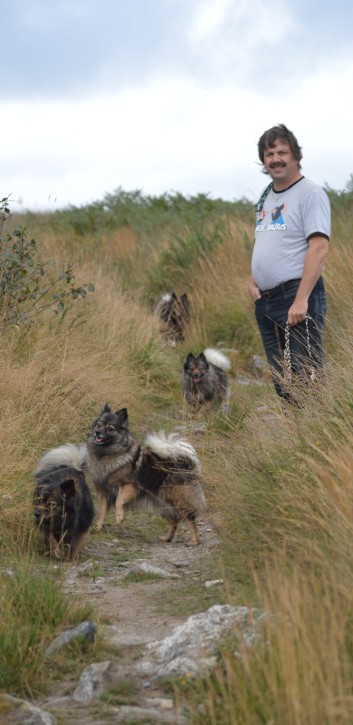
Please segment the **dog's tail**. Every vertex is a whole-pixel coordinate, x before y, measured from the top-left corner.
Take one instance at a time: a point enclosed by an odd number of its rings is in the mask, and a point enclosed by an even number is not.
[[[148,434],[145,440],[145,447],[157,455],[162,459],[170,459],[176,462],[181,459],[187,460],[191,463],[196,473],[201,474],[202,466],[191,443],[179,437],[178,433],[173,433],[166,435],[162,430],[161,432]]]
[[[49,450],[41,457],[37,465],[34,475],[37,476],[46,472],[55,467],[64,466],[70,467],[80,471],[83,471],[87,465],[87,449],[85,443],[78,445],[68,443],[61,446]]]
[[[217,350],[213,348],[206,348],[203,352],[208,362],[220,368],[225,372],[229,371],[231,367],[231,363],[229,359],[224,354]]]

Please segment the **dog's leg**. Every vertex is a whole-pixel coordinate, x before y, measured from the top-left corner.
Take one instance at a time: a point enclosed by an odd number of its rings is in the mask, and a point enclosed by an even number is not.
[[[230,402],[231,392],[229,384],[227,382],[224,393],[224,399],[220,409],[221,413],[228,413],[230,409]]]
[[[190,542],[186,545],[191,546],[195,546],[199,544],[199,540],[197,530],[195,519],[195,514],[189,514],[186,516],[186,520],[188,524],[190,530],[191,536]]]
[[[97,494],[98,505],[99,513],[97,522],[94,528],[97,531],[101,531],[104,525],[108,509],[108,502],[106,496],[102,493],[98,491]]]
[[[160,537],[160,541],[168,543],[172,541],[174,538],[176,531],[178,523],[176,522],[170,521],[169,523],[169,527],[166,535],[162,537]]]
[[[135,483],[127,483],[120,486],[118,495],[116,501],[115,505],[116,515],[116,523],[121,524],[124,519],[124,507],[135,500],[137,493],[137,489]]]
[[[199,415],[200,417],[204,417],[208,416],[211,411],[212,410],[214,402],[212,398],[211,400],[204,401],[199,411]]]
[[[45,536],[45,544],[50,556],[56,559],[61,559],[61,552],[59,544],[51,532]]]
[[[71,559],[76,562],[79,557],[81,551],[87,541],[89,536],[89,532],[84,532],[79,538],[74,548],[71,552]]]

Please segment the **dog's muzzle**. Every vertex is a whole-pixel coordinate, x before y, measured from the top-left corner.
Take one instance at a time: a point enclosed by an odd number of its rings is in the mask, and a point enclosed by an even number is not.
[[[107,442],[108,438],[99,434],[95,434],[94,442],[98,445],[101,445]]]

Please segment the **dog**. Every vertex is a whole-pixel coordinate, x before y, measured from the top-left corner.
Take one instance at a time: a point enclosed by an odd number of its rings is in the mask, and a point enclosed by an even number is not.
[[[152,309],[154,313],[158,315],[161,323],[161,331],[175,344],[184,340],[186,327],[190,319],[190,305],[188,297],[186,293],[179,296],[173,291],[171,293],[165,294],[156,302]]]
[[[46,553],[56,559],[77,559],[88,537],[89,530],[94,518],[94,508],[91,494],[85,479],[84,471],[87,459],[87,451],[85,443],[79,446],[68,443],[57,448],[51,449],[42,456],[33,475],[35,480],[35,488],[33,501],[35,522],[43,534]]]
[[[206,502],[200,481],[201,466],[195,451],[189,442],[179,438],[177,434],[166,435],[162,432],[148,435],[141,446],[130,433],[127,407],[113,412],[106,403],[100,415],[94,422],[87,438],[88,467],[92,481],[97,493],[99,512],[96,527],[98,531],[102,529],[109,507],[115,506],[116,523],[121,524],[124,519],[125,510],[129,508],[157,513],[168,521],[169,527],[166,535],[160,539],[165,542],[171,542],[175,535],[179,522],[186,521],[191,534],[190,545],[197,545],[199,542],[195,516],[206,511]]]
[[[220,352],[212,348],[207,348],[196,356],[191,351],[187,356],[183,364],[182,379],[182,389],[188,408],[189,414],[207,413],[214,404],[221,404],[222,411],[225,412],[229,409],[229,401],[230,393],[227,372],[230,368],[231,364],[228,358]]]

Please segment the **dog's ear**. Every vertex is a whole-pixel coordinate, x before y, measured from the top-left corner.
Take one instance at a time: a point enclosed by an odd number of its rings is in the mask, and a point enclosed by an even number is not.
[[[68,497],[66,498],[72,497],[74,496],[76,491],[74,479],[67,479],[61,483],[61,488],[63,492]]]
[[[183,293],[180,298],[180,302],[181,302],[185,309],[189,309],[189,300],[187,294],[188,293]]]
[[[107,404],[109,403],[106,403],[103,408],[102,411],[103,415],[105,413],[111,413],[111,409],[109,405]]]
[[[201,352],[198,357],[205,365],[209,366],[209,363],[204,353],[202,352]]]
[[[119,410],[115,412],[115,414],[118,419],[118,423],[121,427],[126,428],[128,427],[128,413],[127,408],[123,408]]]
[[[194,359],[194,357],[193,353],[190,352],[187,356],[184,362],[183,367],[184,371],[186,371],[188,367],[190,362]]]

